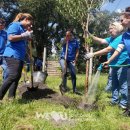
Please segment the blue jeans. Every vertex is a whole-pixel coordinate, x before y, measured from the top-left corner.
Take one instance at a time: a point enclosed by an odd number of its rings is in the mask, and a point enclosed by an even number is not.
[[[108,80],[107,84],[105,88],[105,90],[106,92],[110,92],[112,87],[112,68],[110,67],[109,69]]]
[[[7,78],[8,74],[8,69],[7,64],[5,59],[3,57],[3,61],[1,67],[2,65],[3,71],[3,81]]]
[[[130,67],[129,66],[127,72],[127,76],[128,88],[128,107],[130,110]]]
[[[72,62],[67,61],[67,69],[68,67],[71,75],[72,82],[73,90],[74,93],[76,90],[76,71],[74,63]],[[65,66],[65,60],[64,59],[60,59],[60,63],[62,70],[62,74],[64,72]],[[67,76],[65,73],[63,76],[63,86],[66,87],[67,81]]]
[[[115,103],[119,103],[119,105],[127,106],[128,96],[128,92],[127,77],[127,71],[128,67],[113,67],[112,70],[112,102]]]

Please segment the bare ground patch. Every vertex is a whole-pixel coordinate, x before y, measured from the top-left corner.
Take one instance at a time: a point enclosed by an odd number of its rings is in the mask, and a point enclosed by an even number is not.
[[[59,93],[53,90],[46,85],[44,84],[39,83],[41,84],[35,84],[33,85],[36,86],[38,85],[38,89],[37,89],[34,91],[28,91],[27,87],[31,85],[29,84],[20,85],[18,88],[18,91],[19,95],[22,99],[31,100],[48,100],[48,101],[57,103],[61,104],[66,108],[70,107],[68,106],[73,106],[77,107],[78,103],[78,101],[67,96],[63,95],[62,95]]]

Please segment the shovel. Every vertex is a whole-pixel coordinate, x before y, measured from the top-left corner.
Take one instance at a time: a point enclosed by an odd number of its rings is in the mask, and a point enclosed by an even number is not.
[[[34,91],[37,90],[38,86],[34,87],[33,78],[33,65],[32,52],[32,44],[30,39],[29,43],[30,55],[30,64],[31,78],[31,86],[29,86],[26,88],[30,91]]]
[[[66,76],[67,70],[67,64],[66,60],[67,60],[68,46],[68,39],[66,42],[66,47],[65,58],[64,63],[65,67],[63,72],[62,73],[62,81],[60,85],[59,86],[60,92],[63,96],[64,94],[63,87],[64,89],[63,81],[65,74]]]

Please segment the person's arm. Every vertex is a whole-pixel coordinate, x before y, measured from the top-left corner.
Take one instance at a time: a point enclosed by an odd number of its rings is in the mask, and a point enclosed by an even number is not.
[[[119,44],[117,48],[113,54],[108,60],[109,61],[104,62],[103,65],[107,65],[111,63],[120,53],[123,49],[124,48],[124,44]]]
[[[21,35],[9,35],[8,38],[9,41],[14,42],[18,41],[23,40],[23,39]]]
[[[96,52],[94,52],[94,56],[97,56],[106,54],[112,50],[114,49],[110,46],[109,46],[105,48]]]
[[[106,54],[112,50],[114,49],[110,46],[107,47],[99,51],[93,53],[89,53],[85,55],[85,59],[89,59],[94,57],[95,56],[103,55]]]
[[[19,35],[11,35],[11,33],[8,37],[8,40],[12,42],[14,42],[22,40],[28,40],[32,38],[33,31],[27,31],[23,33],[22,33]]]
[[[108,43],[105,39],[97,37],[88,32],[88,34],[92,39],[94,41],[101,44],[108,44]]]
[[[62,47],[65,43],[66,45],[66,39],[64,38],[62,38],[60,42],[62,45]]]
[[[101,44],[108,44],[106,40],[92,35],[93,36],[91,36],[94,41]]]
[[[76,51],[75,62],[74,60],[75,64],[76,64],[79,54],[79,49],[77,49]]]
[[[20,32],[20,31],[19,27],[20,29],[19,24],[13,23],[9,26],[9,27],[7,31],[8,35],[8,37],[7,37],[9,41],[14,42],[22,40],[27,40],[32,38],[32,34],[34,32],[31,30],[32,31]]]

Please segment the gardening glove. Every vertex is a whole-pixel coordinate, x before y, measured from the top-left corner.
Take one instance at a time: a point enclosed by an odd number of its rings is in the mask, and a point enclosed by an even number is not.
[[[90,60],[89,59],[94,57],[94,53],[87,53],[84,57],[86,60]]]
[[[33,35],[33,31],[27,31],[21,34],[21,35],[23,39],[31,39]]]

